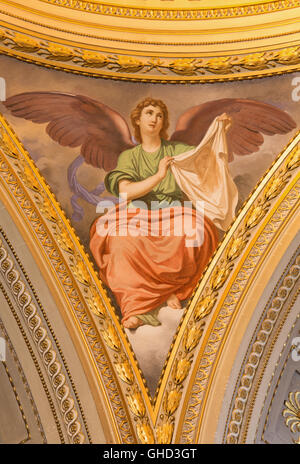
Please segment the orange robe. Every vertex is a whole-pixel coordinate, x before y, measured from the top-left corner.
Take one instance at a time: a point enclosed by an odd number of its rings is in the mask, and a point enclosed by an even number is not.
[[[168,209],[162,209],[155,211],[142,211],[139,215],[140,231],[146,231],[151,221],[148,215],[152,215],[160,226],[158,235],[151,234],[134,236],[130,233],[124,236],[110,234],[108,227],[106,232],[97,233],[97,221],[105,221],[110,213],[96,221],[91,228],[90,248],[99,268],[100,279],[108,285],[114,294],[122,312],[122,323],[131,316],[145,314],[163,304],[174,293],[181,301],[190,297],[202,273],[217,245],[218,241],[217,229],[208,218],[204,218],[202,225],[202,241],[196,246],[187,246],[188,235],[184,233],[180,236],[176,236],[176,227],[173,227],[175,219],[183,218],[183,206],[176,206],[170,211],[169,236],[161,229]],[[121,224],[127,226],[136,215],[136,210],[128,210],[126,223],[117,217],[115,223],[117,227]],[[184,214],[189,216],[195,223],[196,211],[191,209],[184,209]]]

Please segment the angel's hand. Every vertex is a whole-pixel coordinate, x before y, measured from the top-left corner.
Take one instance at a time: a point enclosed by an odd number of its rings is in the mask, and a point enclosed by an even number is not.
[[[213,121],[219,121],[224,132],[229,129],[228,136],[228,145],[229,161],[233,161],[233,154],[242,156],[257,152],[260,148],[264,141],[264,135],[287,134],[292,130],[296,129],[297,125],[293,118],[286,112],[272,105],[259,101],[242,98],[222,98],[224,99],[210,101],[192,107],[185,111],[180,117],[177,122],[175,130],[170,139],[172,141],[182,142],[189,145],[198,146],[205,136]],[[229,117],[233,117],[231,122]]]
[[[158,174],[159,179],[162,180],[164,179],[167,173],[169,167],[173,159],[171,156],[166,156],[160,161],[157,174]]]
[[[217,117],[218,122],[219,121],[224,122],[224,128],[226,132],[227,132],[232,125],[232,118],[226,113],[224,113]]]
[[[226,113],[224,113],[219,116],[216,118],[220,121],[232,121],[232,118]]]

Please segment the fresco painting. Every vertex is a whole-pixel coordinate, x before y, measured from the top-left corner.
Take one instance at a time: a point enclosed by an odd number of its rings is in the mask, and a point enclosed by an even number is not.
[[[240,207],[261,177],[296,132],[300,119],[297,101],[293,96],[293,75],[281,76],[241,82],[188,85],[131,83],[96,79],[43,69],[1,56],[1,74],[6,82],[6,101],[1,103],[1,111],[15,130],[62,206],[95,265],[119,316],[147,381],[150,392],[154,392],[174,334],[191,296],[206,266],[226,231],[232,223]],[[186,220],[191,225],[189,230],[182,226]],[[180,224],[182,234],[176,233]]]

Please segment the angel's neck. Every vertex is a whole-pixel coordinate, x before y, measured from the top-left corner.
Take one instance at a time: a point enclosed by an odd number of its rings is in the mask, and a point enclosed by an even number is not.
[[[143,150],[149,153],[157,151],[160,148],[161,144],[161,138],[159,137],[143,136],[142,139],[142,146]]]

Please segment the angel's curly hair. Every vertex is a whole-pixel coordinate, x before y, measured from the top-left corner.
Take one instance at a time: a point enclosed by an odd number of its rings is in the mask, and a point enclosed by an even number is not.
[[[160,137],[164,139],[168,139],[168,135],[167,130],[169,126],[169,118],[167,106],[164,103],[164,102],[158,99],[154,99],[150,97],[147,97],[137,104],[137,105],[132,111],[130,116],[132,125],[134,129],[134,136],[137,141],[141,143],[142,141],[141,139],[140,128],[137,122],[140,118],[143,109],[151,105],[160,108],[163,114],[163,124],[162,128],[160,132]]]

